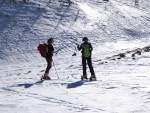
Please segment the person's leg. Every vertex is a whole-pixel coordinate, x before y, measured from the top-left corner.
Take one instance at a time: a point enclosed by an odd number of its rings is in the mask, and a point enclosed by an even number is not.
[[[45,60],[47,61],[47,66],[45,72],[46,73],[48,74],[50,69],[52,66],[52,59],[50,58]]]
[[[83,76],[80,78],[87,78],[86,67],[86,58],[82,57],[82,61],[83,71]]]
[[[47,65],[43,79],[51,80],[49,79],[52,79],[48,76],[49,72],[50,68],[51,70],[52,64],[52,58],[46,58],[47,64]]]
[[[91,77],[95,78],[95,73],[93,68],[92,63],[91,57],[90,56],[87,60],[88,65],[91,73]]]

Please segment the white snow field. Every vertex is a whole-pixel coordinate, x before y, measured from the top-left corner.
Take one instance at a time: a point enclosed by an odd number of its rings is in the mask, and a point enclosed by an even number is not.
[[[50,0],[30,0],[25,3],[18,0],[16,3],[12,3],[8,0],[1,0],[0,3],[0,113],[150,113],[150,53],[143,50],[143,48],[150,46],[150,0],[111,0],[107,2],[100,0],[74,0],[72,5],[54,0],[48,1]],[[88,37],[94,48],[92,56],[93,66],[97,77],[97,81],[81,81],[80,79],[82,72],[81,53],[76,50],[76,43],[81,44],[84,36]],[[53,37],[55,41],[54,46],[55,50],[62,48],[58,53],[59,54],[53,56],[53,65],[50,71],[49,76],[53,79],[49,81],[41,81],[40,79],[44,72],[46,67],[46,63],[45,59],[41,57],[37,49],[38,43],[46,43],[50,37]],[[141,55],[135,54],[135,58],[131,56],[138,50],[141,50]],[[125,54],[125,57],[119,57],[120,52],[121,53]],[[89,69],[87,69],[88,77],[90,77]],[[75,52],[78,56],[71,56]]]

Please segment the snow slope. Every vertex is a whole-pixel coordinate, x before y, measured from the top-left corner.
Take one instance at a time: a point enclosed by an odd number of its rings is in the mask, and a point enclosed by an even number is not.
[[[0,113],[64,113],[78,113],[76,112],[88,113],[149,113],[150,109],[150,78],[149,74],[150,58],[150,53],[142,51],[142,55],[136,55],[134,60],[131,56],[133,52],[128,53],[126,57],[119,60],[116,56],[112,59],[108,59],[108,57],[129,51],[149,46],[150,36],[150,0],[145,1],[139,0],[139,4],[135,6],[134,0],[128,0],[124,1],[118,0],[111,0],[107,3],[99,0],[74,0],[70,7],[57,1],[52,1],[48,4],[48,0],[32,0],[25,4],[18,2],[14,4],[7,1],[4,2],[0,1],[0,74]],[[83,36],[88,36],[94,48],[93,55],[93,64],[97,77],[97,81],[89,82],[83,82],[79,80],[82,73],[81,56],[80,52],[77,52],[77,56],[72,56],[73,53],[76,52],[75,47],[76,42],[80,44]],[[58,54],[54,56],[54,65],[50,71],[50,75],[53,80],[49,81],[40,81],[40,77],[43,75],[46,65],[45,59],[41,58],[37,50],[38,43],[46,42],[49,37],[54,37],[55,41],[54,45],[55,49],[63,48]],[[90,76],[89,69],[88,71],[89,76]]]

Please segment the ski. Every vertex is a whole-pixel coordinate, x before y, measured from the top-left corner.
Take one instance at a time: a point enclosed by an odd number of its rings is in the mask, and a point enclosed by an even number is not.
[[[53,78],[47,79],[43,79],[43,75],[40,80],[44,81],[47,80],[45,81],[49,80],[47,81],[56,80],[65,80],[69,78],[69,76],[68,76],[64,78]]]
[[[96,81],[96,78],[81,78],[82,81]]]

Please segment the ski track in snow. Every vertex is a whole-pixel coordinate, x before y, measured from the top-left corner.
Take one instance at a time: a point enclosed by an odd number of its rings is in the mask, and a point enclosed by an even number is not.
[[[123,1],[117,0],[113,0],[107,3],[100,0],[88,1],[90,0],[75,0],[71,6],[61,4],[57,1],[52,1],[50,2],[42,0],[32,0],[25,4],[18,3],[16,4],[10,3],[7,1],[4,2],[0,1],[0,64],[1,62],[0,69],[0,113],[64,113],[76,113],[80,112],[85,113],[149,113],[150,109],[150,75],[149,77],[150,56],[150,52],[142,52],[142,55],[136,55],[134,61],[130,53],[126,58],[111,60],[106,58],[114,55],[139,48],[149,46],[150,28],[150,13],[149,11],[150,1],[139,1],[139,5],[135,7],[133,1],[129,0]],[[77,56],[71,56],[75,51],[75,42],[80,43],[83,36],[88,36],[91,42],[94,46],[93,56],[93,64],[97,77],[97,81],[81,81],[80,79],[82,72],[81,57],[81,53],[77,51]],[[49,37],[54,37],[56,41],[54,45],[55,49],[64,48],[56,55],[54,55],[54,60],[56,71],[54,65],[50,71],[51,81],[41,81],[40,79],[44,72],[46,65],[45,59],[41,58],[36,48],[39,43],[46,42]],[[88,77],[90,77],[89,69],[87,69],[88,73]],[[100,62],[106,62],[103,64]]]

